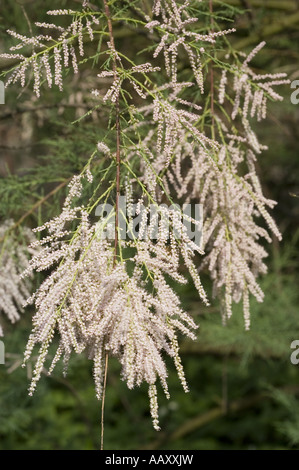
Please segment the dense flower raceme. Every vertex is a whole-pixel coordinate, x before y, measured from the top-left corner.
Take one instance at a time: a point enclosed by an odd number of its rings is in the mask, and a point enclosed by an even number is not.
[[[52,10],[48,11],[48,15],[52,17],[59,16],[67,16],[71,18],[70,24],[66,27],[60,26],[54,23],[40,22],[34,23],[38,28],[43,29],[46,33],[31,37],[24,36],[12,30],[6,30],[9,34],[19,42],[15,45],[10,47],[10,53],[0,54],[0,57],[19,60],[19,64],[11,72],[6,82],[6,86],[20,82],[21,86],[24,87],[26,83],[26,74],[31,69],[33,70],[34,82],[34,92],[39,98],[41,85],[44,77],[50,89],[55,84],[61,92],[63,88],[63,68],[72,68],[74,73],[78,73],[78,60],[85,55],[84,46],[84,40],[87,36],[90,41],[94,41],[94,28],[99,25],[99,17],[85,10],[80,13],[69,9],[63,10]],[[20,52],[29,45],[33,48],[33,52],[31,56],[27,57],[25,53]],[[78,43],[78,50],[76,51],[74,44],[76,40]],[[86,2],[83,2],[83,8],[86,8]]]
[[[149,392],[154,426],[158,428],[155,386],[158,377],[167,397],[167,372],[163,354],[172,356],[184,389],[188,390],[179,354],[177,332],[182,333],[194,340],[197,326],[189,315],[181,309],[179,298],[164,278],[166,274],[178,282],[185,283],[186,279],[179,273],[180,253],[183,257],[201,297],[207,302],[206,296],[192,260],[194,244],[183,234],[179,241],[173,234],[180,230],[180,222],[172,218],[177,231],[171,231],[169,244],[162,217],[158,225],[157,241],[145,238],[122,242],[121,253],[125,253],[126,245],[135,249],[135,255],[128,259],[121,258],[114,263],[115,253],[113,243],[102,237],[97,224],[90,225],[88,212],[81,206],[73,207],[73,198],[79,196],[82,189],[81,177],[76,175],[70,184],[69,195],[59,216],[34,231],[48,230],[48,235],[33,244],[31,248],[39,247],[39,252],[31,259],[29,268],[23,273],[23,277],[35,271],[52,271],[33,295],[28,299],[27,304],[34,303],[37,310],[32,320],[34,327],[25,352],[25,361],[29,360],[35,344],[41,345],[29,393],[33,393],[49,353],[49,347],[57,332],[59,339],[58,348],[49,370],[50,374],[62,356],[66,366],[72,352],[80,353],[85,350],[94,362],[94,374],[97,396],[101,399],[104,369],[103,363],[106,353],[117,357],[122,365],[122,376],[130,389],[146,381],[150,387]],[[74,220],[79,220],[76,230],[71,232],[68,227]],[[129,263],[133,264],[133,272],[129,274]]]
[[[28,252],[27,245],[36,241],[34,236],[29,228],[22,228],[20,232],[11,230],[14,224],[13,220],[8,220],[0,226],[0,260],[0,316],[5,314],[10,321],[14,324],[20,318],[20,314],[23,310],[22,306],[32,289],[31,279],[21,280],[20,275],[28,266]],[[3,336],[3,330],[0,323],[0,336]],[[36,249],[31,249],[28,251],[32,254],[36,252]]]
[[[217,38],[235,32],[235,29],[213,32],[206,34],[202,34],[188,28],[191,24],[193,27],[198,21],[198,17],[191,17],[188,13],[188,8],[191,2],[186,0],[181,6],[174,0],[168,1],[166,0],[154,2],[153,13],[153,17],[161,17],[161,20],[148,18],[147,29],[151,30],[158,28],[163,31],[160,42],[156,47],[154,53],[154,58],[157,58],[163,51],[167,75],[171,77],[172,84],[175,86],[177,82],[177,74],[178,54],[179,48],[182,48],[187,55],[197,84],[201,92],[204,93],[204,79],[202,69],[202,57],[205,51],[204,43],[214,43]],[[201,47],[191,47],[200,42]]]
[[[263,261],[267,254],[261,243],[262,237],[271,243],[271,238],[266,230],[259,225],[259,217],[263,217],[270,230],[280,240],[281,235],[267,208],[273,208],[276,203],[264,197],[255,167],[256,155],[267,149],[259,142],[250,122],[255,116],[258,121],[267,117],[267,102],[269,98],[273,101],[281,101],[282,97],[272,87],[289,83],[285,73],[271,74],[256,74],[250,67],[250,63],[266,43],[262,42],[248,55],[241,54],[244,58],[243,63],[230,67],[224,63],[224,67],[220,80],[218,102],[220,106],[213,116],[215,122],[214,137],[210,138],[198,129],[198,125],[201,121],[200,106],[177,97],[185,90],[196,85],[191,82],[179,83],[172,73],[169,83],[162,86],[158,91],[168,92],[167,99],[158,98],[151,104],[139,109],[146,117],[146,126],[151,123],[150,131],[142,140],[142,145],[138,148],[142,163],[143,180],[151,194],[161,193],[161,185],[157,184],[157,175],[164,174],[162,195],[165,191],[170,195],[175,194],[177,199],[184,202],[198,201],[202,204],[204,212],[204,248],[206,255],[200,266],[201,269],[207,267],[213,280],[214,294],[223,299],[223,322],[232,315],[232,303],[243,299],[244,321],[247,330],[250,326],[249,294],[253,294],[258,301],[263,301],[263,293],[257,283],[257,277],[268,269]],[[184,23],[182,16],[185,8],[176,9],[176,2],[160,2],[156,2],[154,13],[163,15],[164,25],[176,23],[171,33],[179,32]],[[225,123],[220,117],[224,105],[229,104],[233,97],[230,122],[225,115]],[[168,51],[169,41],[163,42],[166,70],[169,62]],[[232,88],[234,96],[227,92],[230,73],[232,77]],[[162,26],[159,21],[152,21],[150,27]],[[136,146],[132,146],[130,157],[135,156]],[[181,35],[182,41],[178,41],[176,45],[183,45],[186,38]],[[245,164],[248,171],[240,170]],[[240,132],[235,122],[238,118]],[[181,106],[188,106],[192,113]],[[152,131],[156,124],[157,132]],[[196,75],[195,82],[199,85]]]
[[[182,160],[171,164],[164,180],[164,186],[171,193],[171,186],[175,189],[177,195],[186,201],[198,200],[203,206],[203,248],[206,253],[200,266],[209,270],[214,286],[214,295],[221,295],[223,286],[225,301],[223,315],[224,320],[232,315],[232,301],[237,302],[243,297],[245,325],[247,330],[250,326],[248,293],[253,294],[259,302],[263,300],[263,294],[257,283],[257,277],[266,272],[267,268],[262,259],[268,255],[260,243],[262,237],[271,243],[271,239],[266,229],[258,225],[259,217],[263,217],[271,230],[280,240],[281,235],[274,221],[266,209],[273,208],[275,202],[267,199],[263,196],[253,163],[255,159],[254,153],[248,150],[246,160],[250,169],[246,175],[239,177],[227,166],[226,162],[216,163],[206,151],[200,146],[196,146],[184,141],[185,134],[183,134],[176,149]],[[145,173],[145,183],[152,187],[151,175],[154,171],[148,166]],[[241,151],[232,144],[228,148],[234,151],[235,156],[244,158]],[[220,149],[217,155],[220,159],[224,149]],[[186,167],[187,161],[189,166],[194,165],[187,172]]]
[[[159,131],[156,142],[152,133],[143,140],[140,156],[147,155],[149,160],[143,161],[143,180],[150,193],[160,192],[156,176],[164,172],[163,187],[168,194],[175,194],[177,199],[186,203],[197,201],[202,204],[204,224],[203,231],[203,248],[206,253],[200,267],[207,267],[213,280],[215,296],[221,293],[224,286],[224,300],[223,319],[229,318],[232,313],[232,301],[237,302],[243,297],[245,325],[248,330],[250,324],[249,311],[249,293],[253,294],[259,302],[263,300],[263,294],[257,283],[257,277],[267,271],[263,259],[268,255],[260,243],[261,239],[272,242],[268,232],[260,224],[259,217],[263,218],[273,234],[280,240],[281,235],[274,221],[267,210],[277,203],[264,197],[255,167],[256,156],[253,145],[250,147],[252,135],[242,137],[231,135],[221,121],[216,118],[217,124],[221,130],[223,138],[221,143],[201,139],[197,130],[193,131],[193,125],[183,126],[181,115],[173,109],[164,120],[160,120],[167,129],[164,135],[164,148],[159,139]],[[154,106],[151,111],[148,107],[146,113],[155,115]],[[247,171],[238,171],[241,164]],[[133,147],[129,157],[134,155],[135,149]],[[259,144],[259,151],[264,148]],[[168,151],[171,147],[171,158]],[[255,135],[255,142],[259,142]],[[206,148],[202,145],[206,143]]]
[[[142,179],[151,194],[163,199],[163,193],[175,194],[177,200],[187,203],[197,201],[202,205],[204,222],[203,235],[203,248],[206,254],[199,268],[207,267],[213,280],[214,294],[223,298],[222,292],[224,287],[223,321],[232,315],[232,303],[243,299],[245,326],[247,330],[250,325],[249,302],[249,293],[255,296],[258,301],[263,301],[263,293],[257,283],[258,276],[266,272],[267,268],[263,261],[267,254],[261,243],[261,238],[271,243],[271,238],[266,229],[260,225],[260,217],[264,219],[272,233],[280,240],[282,236],[268,211],[277,203],[264,197],[255,167],[256,157],[254,145],[250,146],[253,134],[260,153],[264,147],[258,143],[257,136],[251,132],[243,137],[232,135],[216,116],[217,124],[221,130],[224,141],[220,142],[200,138],[200,132],[191,123],[187,126],[181,121],[185,118],[173,108],[164,118],[159,120],[159,128],[162,124],[167,129],[163,134],[163,143],[158,130],[156,141],[152,132],[144,139],[139,150],[142,161]],[[144,109],[148,119],[152,111],[154,124],[155,117],[155,106]],[[157,176],[163,172],[163,192],[157,182]],[[135,145],[128,154],[129,158],[137,154]],[[238,171],[241,164],[247,171]]]

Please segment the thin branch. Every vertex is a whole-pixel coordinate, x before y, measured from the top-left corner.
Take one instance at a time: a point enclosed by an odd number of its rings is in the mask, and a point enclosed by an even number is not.
[[[116,124],[115,123],[116,129],[116,196],[115,213],[116,213],[115,220],[115,232],[114,255],[113,265],[115,268],[117,257],[119,235],[118,233],[119,227],[119,208],[120,186],[120,146],[121,140],[120,117],[120,113],[119,94],[118,94],[115,102]],[[114,80],[117,81],[117,73],[116,52],[110,11],[107,0],[103,0],[105,12],[107,19],[108,31],[109,29],[110,44],[113,54],[113,63]],[[103,388],[102,407],[101,434],[101,450],[104,450],[104,412],[106,388],[108,368],[108,353],[106,353],[105,362],[104,384]]]
[[[211,63],[210,76],[210,85],[211,105],[212,127],[212,138],[214,138],[214,126],[215,122],[214,113],[214,72],[213,63]],[[214,26],[213,9],[213,0],[209,0],[209,8],[211,19],[211,31],[213,34],[214,30]]]

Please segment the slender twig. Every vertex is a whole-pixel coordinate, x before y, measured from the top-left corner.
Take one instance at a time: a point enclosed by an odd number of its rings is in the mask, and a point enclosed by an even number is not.
[[[116,262],[118,242],[118,217],[119,207],[120,185],[120,138],[121,134],[120,123],[120,116],[119,93],[116,98],[115,104],[116,122],[115,127],[116,125],[116,205],[115,238],[115,242],[114,246],[115,250],[114,255],[114,267]],[[114,37],[110,11],[107,1],[108,0],[104,0],[105,13],[107,17],[107,21],[110,39],[110,45],[113,52],[113,64],[114,80],[117,80],[117,74],[116,53]]]
[[[212,126],[212,138],[214,138],[214,89],[214,72],[213,63],[211,63],[210,76],[210,88],[211,104],[211,108]],[[211,31],[213,34],[214,30],[214,26],[213,9],[213,0],[209,0],[209,9],[211,17]]]
[[[116,125],[115,123],[116,133],[116,184],[115,225],[115,232],[114,253],[113,268],[116,264],[118,247],[119,236],[118,232],[119,226],[119,208],[120,186],[120,148],[121,140],[120,117],[120,112],[119,95],[118,93],[115,103]],[[112,63],[115,81],[117,78],[117,73],[116,52],[110,11],[107,0],[103,0],[105,13],[107,18],[107,22],[110,40],[110,45],[113,55],[113,61]],[[108,353],[106,353],[105,360],[105,366],[103,390],[102,403],[101,432],[101,450],[104,450],[104,414],[105,400],[108,366]]]

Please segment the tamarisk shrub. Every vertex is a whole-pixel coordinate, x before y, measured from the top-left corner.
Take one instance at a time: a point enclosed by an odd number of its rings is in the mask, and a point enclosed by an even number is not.
[[[100,139],[80,175],[73,177],[60,215],[34,230],[45,234],[30,247],[38,250],[23,273],[22,279],[36,271],[47,271],[46,278],[26,302],[36,306],[32,330],[25,353],[25,363],[31,356],[34,346],[38,344],[40,349],[29,393],[34,392],[54,337],[58,337],[58,347],[49,369],[50,374],[61,357],[66,369],[71,353],[86,351],[94,363],[94,376],[97,398],[104,397],[108,355],[117,357],[122,367],[122,376],[130,389],[144,382],[148,383],[151,413],[154,427],[159,430],[156,380],[161,382],[165,394],[169,398],[165,354],[172,357],[184,389],[188,390],[179,353],[179,332],[195,340],[196,324],[189,314],[182,310],[178,296],[169,283],[169,277],[182,284],[188,281],[179,268],[185,265],[203,302],[209,303],[198,272],[207,268],[213,282],[213,292],[223,300],[223,322],[231,317],[233,302],[243,301],[245,329],[250,327],[250,294],[261,302],[264,296],[256,278],[267,270],[264,260],[267,254],[260,240],[271,242],[270,232],[280,240],[281,234],[268,211],[276,203],[264,197],[255,167],[256,158],[267,148],[259,142],[252,120],[261,121],[267,117],[267,100],[281,101],[275,87],[289,83],[285,73],[257,74],[252,66],[252,61],[265,43],[261,43],[247,55],[233,49],[228,39],[235,29],[221,29],[214,14],[212,22],[206,23],[209,2],[162,0],[151,1],[152,12],[143,12],[142,2],[104,2],[98,9],[84,0],[79,11],[65,9],[48,11],[52,22],[35,24],[44,33],[29,37],[7,30],[17,42],[4,57],[17,59],[18,64],[6,72],[7,85],[28,86],[33,73],[33,90],[38,98],[45,86],[63,88],[64,75],[69,72],[80,73],[80,66],[92,60],[86,53],[86,43],[93,44],[98,62],[94,87],[90,92],[109,118],[102,121],[107,130],[105,139]],[[169,204],[201,203],[203,208],[203,246],[197,245],[189,239],[174,211],[169,212],[170,234],[165,232],[162,204],[165,200]],[[145,206],[139,228],[139,236],[123,239],[120,234],[118,215],[120,193],[125,188],[130,205],[137,200],[137,207]],[[115,28],[118,23],[142,30],[148,44],[137,57],[115,45]],[[98,202],[114,202],[116,215],[113,240],[103,237],[106,227],[93,221],[93,212]],[[150,205],[156,205],[159,217],[157,238],[150,238],[151,225],[147,226]],[[101,181],[93,181],[93,168],[99,155],[108,164]],[[90,200],[84,196],[83,182],[94,189]],[[21,52],[33,47],[30,55]]]

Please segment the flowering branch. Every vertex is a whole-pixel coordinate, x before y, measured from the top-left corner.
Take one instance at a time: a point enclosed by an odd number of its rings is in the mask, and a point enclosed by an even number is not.
[[[223,323],[231,317],[234,303],[242,300],[245,329],[250,328],[250,294],[261,302],[264,297],[257,278],[268,269],[263,261],[267,254],[260,240],[272,241],[268,231],[260,223],[260,217],[276,237],[281,238],[279,230],[268,211],[276,203],[264,197],[255,167],[256,158],[265,150],[254,130],[254,118],[259,122],[267,117],[267,101],[282,101],[275,87],[289,83],[285,74],[257,73],[251,64],[265,44],[260,42],[248,55],[233,49],[227,38],[235,29],[221,30],[213,13],[213,0],[206,4],[211,20],[207,32],[203,32],[200,5],[196,14],[190,1],[154,0],[151,13],[144,14],[136,1],[133,8],[119,11],[116,2],[103,1],[104,11],[91,12],[86,1],[82,2],[82,11],[56,10],[48,12],[53,17],[65,15],[71,19],[69,26],[63,27],[53,23],[36,24],[54,33],[28,37],[9,31],[18,42],[5,57],[18,56],[20,64],[8,74],[8,84],[20,83],[24,88],[29,67],[33,69],[35,95],[40,96],[43,76],[50,88],[54,84],[63,89],[64,70],[78,71],[84,56],[84,37],[100,39],[95,57],[100,61],[99,87],[91,91],[103,111],[103,138],[79,175],[73,177],[68,186],[68,194],[59,215],[33,231],[46,233],[30,247],[37,250],[22,276],[44,271],[47,276],[26,302],[35,305],[33,328],[24,355],[27,362],[37,344],[40,348],[29,392],[31,396],[39,380],[55,335],[59,341],[49,372],[63,359],[65,370],[72,353],[86,352],[94,364],[93,371],[97,398],[102,399],[101,420],[101,449],[104,435],[104,407],[109,356],[117,357],[123,369],[121,373],[129,388],[147,383],[153,426],[159,431],[157,388],[158,380],[169,399],[165,354],[172,358],[184,390],[188,388],[179,352],[179,333],[194,340],[197,326],[192,317],[180,307],[180,299],[168,279],[184,284],[189,280],[180,272],[183,263],[201,299],[207,306],[209,302],[199,274],[205,268],[212,278],[213,294],[221,298]],[[128,53],[116,49],[112,19],[144,30],[148,48],[142,51],[146,59],[139,63]],[[202,207],[203,233],[201,243],[191,240],[181,219],[183,210],[176,210],[179,202],[183,207],[194,202]],[[94,224],[92,214],[98,204],[113,201],[114,210],[107,219]],[[96,155],[110,162],[100,181],[94,182],[92,162]],[[126,189],[127,213],[123,214],[126,224],[126,238],[121,237],[120,202],[122,186]],[[18,52],[29,45],[39,50],[27,58]],[[221,41],[227,46],[224,56],[216,52]],[[93,194],[89,200],[85,194],[86,186]],[[181,71],[180,55],[187,63]],[[129,15],[132,10],[138,12],[137,18]],[[189,218],[196,226],[201,221]],[[171,205],[168,209],[162,204],[166,201]],[[107,49],[102,43],[108,37]]]

